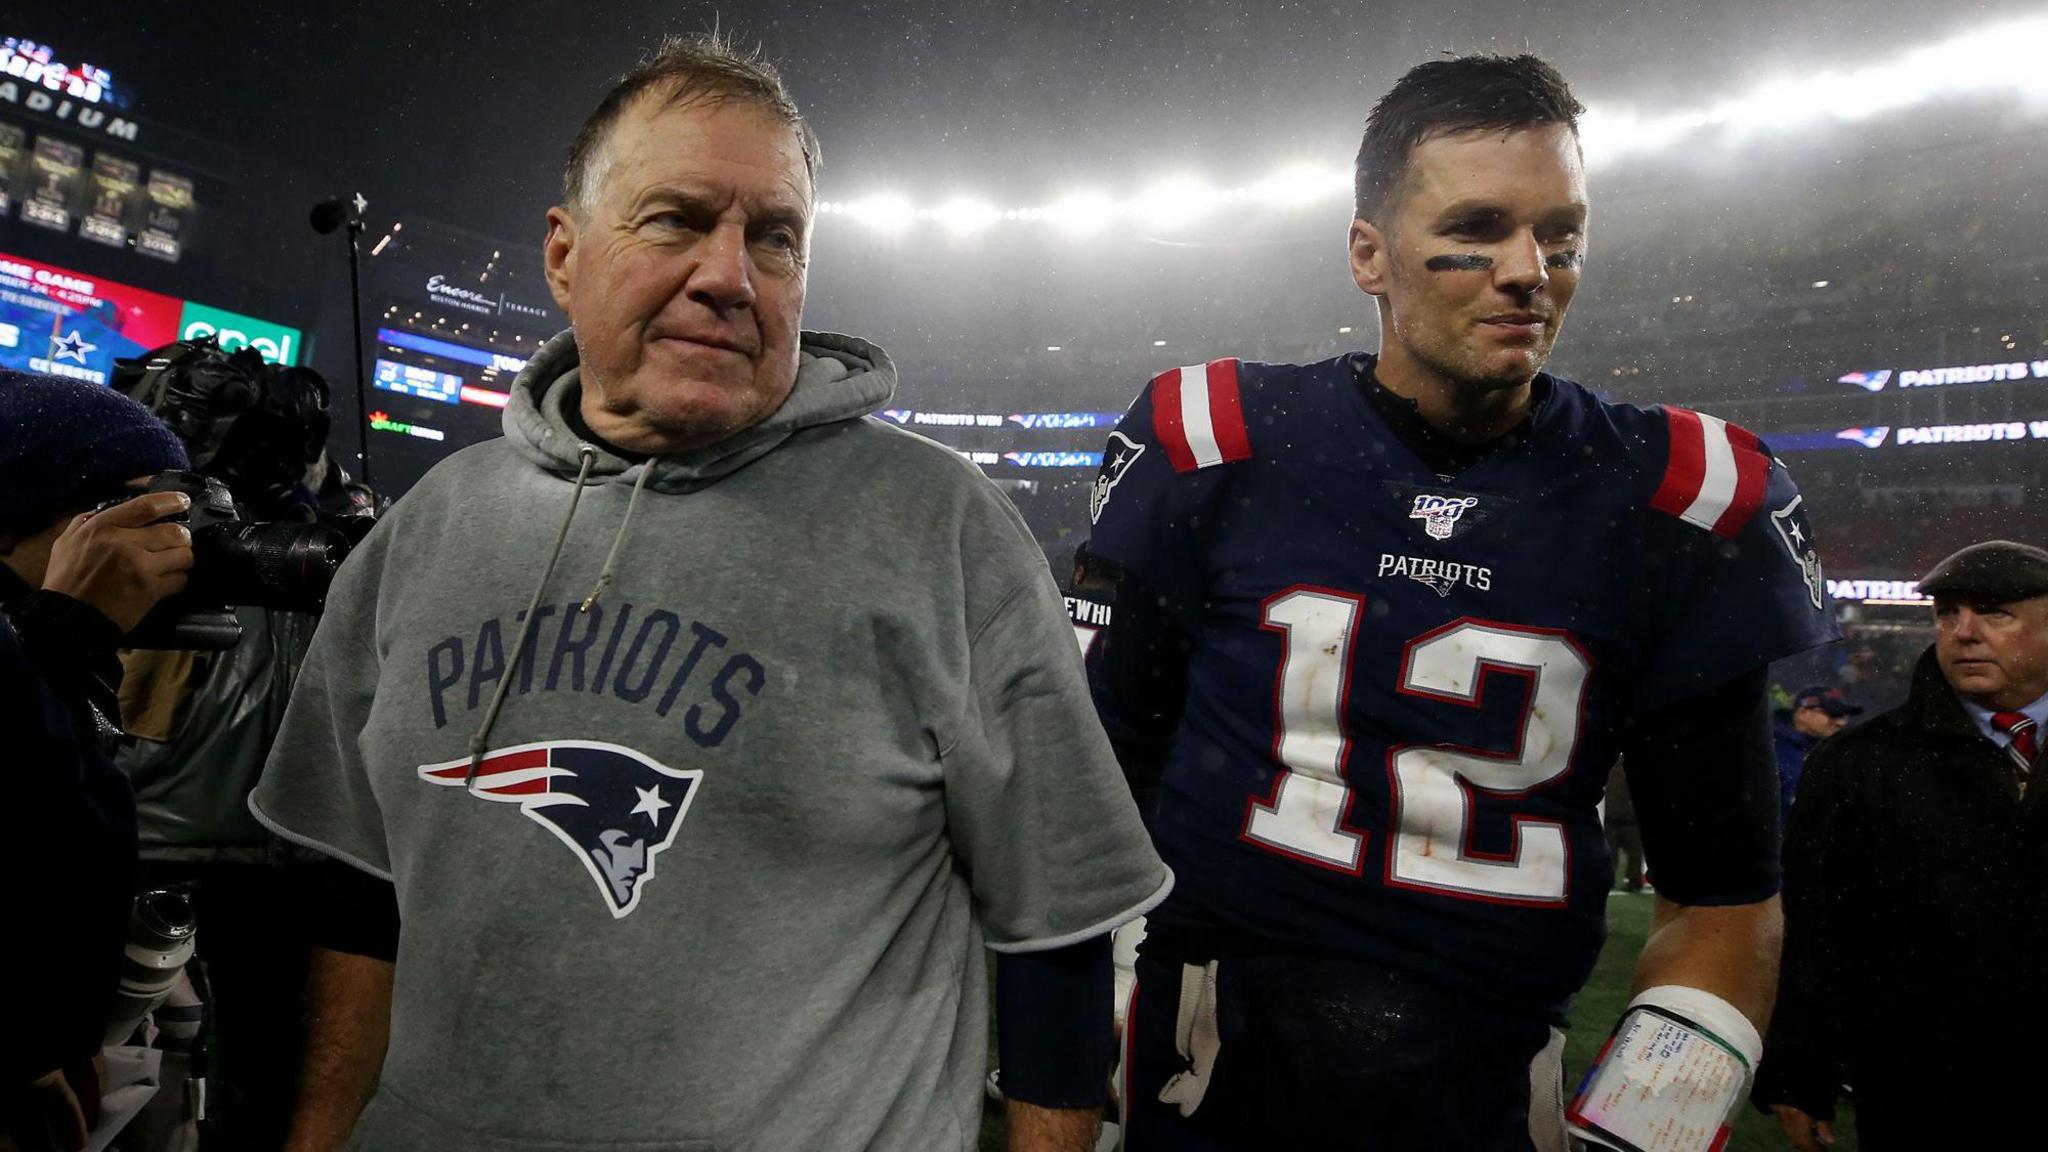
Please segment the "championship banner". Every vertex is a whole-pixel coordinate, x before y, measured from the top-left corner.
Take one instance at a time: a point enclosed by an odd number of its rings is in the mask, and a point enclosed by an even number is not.
[[[128,240],[127,221],[140,184],[141,168],[136,162],[101,152],[95,155],[91,178],[91,207],[80,223],[79,233],[82,238],[117,247],[125,247]]]
[[[194,204],[194,184],[190,178],[155,169],[149,175],[142,226],[136,238],[136,249],[142,253],[174,263],[180,258],[187,220]]]
[[[0,218],[12,214],[16,194],[17,173],[27,146],[27,135],[25,130],[16,125],[0,122]]]
[[[44,135],[37,138],[31,160],[29,181],[20,212],[23,221],[58,231],[70,231],[71,210],[84,160],[83,147]]]

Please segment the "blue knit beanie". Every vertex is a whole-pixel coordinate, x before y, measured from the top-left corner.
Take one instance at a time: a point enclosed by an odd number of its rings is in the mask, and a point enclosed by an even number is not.
[[[42,530],[57,519],[114,494],[131,478],[189,466],[186,451],[175,435],[140,403],[105,387],[85,381],[0,369],[0,532],[18,536]]]

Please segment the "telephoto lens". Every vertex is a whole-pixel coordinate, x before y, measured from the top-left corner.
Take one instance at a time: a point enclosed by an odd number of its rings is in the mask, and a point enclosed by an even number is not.
[[[176,889],[156,889],[138,895],[134,901],[118,990],[102,1040],[106,1045],[118,1045],[129,1039],[143,1018],[166,1000],[195,948],[196,924],[189,895]]]

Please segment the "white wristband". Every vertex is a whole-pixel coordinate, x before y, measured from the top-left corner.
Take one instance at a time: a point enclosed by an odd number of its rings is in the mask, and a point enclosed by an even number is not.
[[[1724,1042],[1742,1057],[1752,1076],[1763,1054],[1763,1042],[1755,1027],[1743,1013],[1729,1002],[1704,990],[1682,985],[1661,985],[1644,990],[1630,1001],[1628,1009],[1646,1005],[1661,1009],[1690,1021]]]

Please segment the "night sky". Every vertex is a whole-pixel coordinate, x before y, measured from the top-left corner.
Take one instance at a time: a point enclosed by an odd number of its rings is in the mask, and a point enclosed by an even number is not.
[[[767,46],[825,141],[827,199],[893,188],[933,197],[964,191],[1009,202],[1038,203],[1077,181],[1126,190],[1153,165],[1189,166],[1226,182],[1299,158],[1345,164],[1372,100],[1406,67],[1441,51],[1534,50],[1561,66],[1583,99],[1663,109],[1705,103],[1719,91],[1826,64],[1849,66],[2001,18],[2040,10],[2038,1],[1786,4],[1765,0],[1490,3],[825,3],[741,4],[376,0],[330,5],[192,1],[24,5],[6,19],[7,33],[37,38],[111,71],[142,115],[284,160],[323,187],[364,189],[377,203],[512,239],[537,239],[568,138],[601,91],[663,34],[722,27]]]

